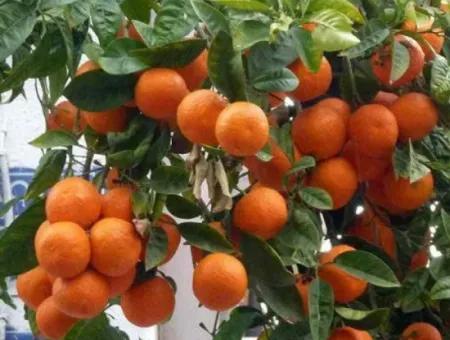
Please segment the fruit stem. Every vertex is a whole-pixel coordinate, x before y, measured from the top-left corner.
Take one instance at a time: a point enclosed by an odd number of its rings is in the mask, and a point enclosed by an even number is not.
[[[216,312],[216,314],[214,322],[213,329],[211,334],[214,339],[215,334],[216,335],[218,323],[220,312]]]

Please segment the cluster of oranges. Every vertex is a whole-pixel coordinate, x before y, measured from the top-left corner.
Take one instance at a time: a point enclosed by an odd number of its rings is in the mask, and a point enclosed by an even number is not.
[[[120,296],[120,304],[127,319],[134,324],[142,327],[155,325],[168,319],[174,310],[175,300],[174,290],[166,279],[156,276],[149,280],[135,283],[138,262],[145,256],[145,240],[137,233],[132,221],[131,188],[123,186],[113,188],[104,195],[100,195],[93,184],[81,178],[71,177],[60,181],[50,190],[46,202],[46,212],[47,220],[39,228],[35,236],[35,249],[39,266],[19,276],[17,280],[17,290],[20,297],[29,308],[36,311],[36,319],[38,328],[43,335],[52,339],[61,339],[78,320],[91,319],[105,310],[110,299]],[[169,261],[174,254],[180,242],[180,236],[171,217],[163,216],[155,226],[163,228],[168,237],[169,245],[165,262]]]

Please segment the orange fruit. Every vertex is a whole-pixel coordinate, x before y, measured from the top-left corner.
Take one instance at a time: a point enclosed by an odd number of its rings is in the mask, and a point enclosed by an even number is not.
[[[341,327],[343,328],[338,328],[333,330],[328,340],[372,340],[373,338],[368,332],[349,327]]]
[[[383,177],[373,181],[368,181],[365,196],[371,203],[383,208],[388,212],[393,215],[403,215],[406,211],[398,207],[393,203],[390,200],[384,191]]]
[[[77,107],[68,101],[62,101],[55,106],[50,113],[47,118],[52,123],[49,125],[50,129],[61,129],[71,131],[80,131],[84,130],[86,126],[86,122],[84,118],[80,113]]]
[[[177,109],[182,100],[189,92],[184,79],[174,70],[162,68],[155,68],[146,71],[140,76],[135,88],[135,98],[136,104],[145,116],[155,119],[163,119],[167,120],[176,115]]]
[[[312,170],[307,180],[308,186],[317,187],[327,191],[333,201],[333,209],[337,209],[341,208],[351,200],[357,189],[358,185],[358,178],[355,170],[349,161],[340,157],[336,157],[321,162]]]
[[[121,187],[113,188],[105,194],[102,198],[102,217],[113,217],[122,219],[131,222],[133,218],[132,201],[132,196],[133,190],[129,187],[123,186]]]
[[[135,279],[136,275],[136,267],[133,267],[133,268],[123,275],[122,276],[114,277],[105,277],[109,284],[110,288],[110,298],[113,298],[123,294],[125,292],[131,287]]]
[[[339,268],[334,264],[332,263],[336,257],[346,252],[354,251],[355,249],[347,245],[338,245],[333,247],[330,251],[321,255],[320,260],[319,277],[328,283],[332,288],[334,293],[335,299],[338,303],[348,303],[355,300],[363,294],[367,287],[367,282],[351,275]]]
[[[399,96],[393,93],[381,91],[379,91],[374,98],[371,103],[373,104],[377,104],[382,105],[386,107],[390,107],[399,97]]]
[[[425,268],[428,263],[429,258],[427,249],[422,249],[417,252],[412,256],[410,264],[410,270],[413,271],[421,268]]]
[[[390,110],[395,116],[399,129],[399,139],[404,142],[409,140],[416,141],[422,139],[430,133],[438,123],[439,115],[438,109],[430,97],[424,94],[415,92],[410,92],[402,96],[390,106]]]
[[[360,107],[351,117],[349,121],[349,134],[350,138],[357,147],[360,153],[368,155],[372,157],[386,157],[391,155],[395,147],[399,134],[397,122],[393,113],[384,106],[376,104],[368,104]]]
[[[199,248],[194,246],[191,246],[191,255],[194,266],[198,264],[207,254],[208,253]],[[209,226],[219,232],[222,236],[226,237],[226,232],[222,223],[218,221],[214,221],[214,222],[209,223]]]
[[[434,185],[433,174],[429,173],[419,180],[411,184],[409,179],[399,178],[397,179],[393,171],[390,171],[383,179],[383,189],[386,196],[394,206],[407,211],[417,209],[429,201],[433,193]]]
[[[207,64],[208,54],[207,50],[205,50],[195,59],[189,64],[183,67],[174,69],[183,77],[189,90],[192,91],[199,89],[203,83],[208,77],[208,68]]]
[[[117,168],[110,168],[108,172],[105,180],[105,184],[106,188],[110,190],[114,188],[119,187],[121,186],[119,182],[120,180],[120,176],[119,169]]]
[[[63,313],[58,309],[52,296],[43,301],[37,310],[36,315],[36,323],[38,328],[40,332],[44,337],[49,339],[56,340],[64,338],[65,336],[75,324],[78,320]]]
[[[124,275],[132,269],[138,262],[140,255],[142,246],[142,242],[133,225],[127,221],[116,218],[105,218],[100,220],[92,227],[90,236],[91,244],[91,264],[96,270],[105,275],[115,277]]]
[[[119,107],[119,108],[111,110],[100,112],[93,112],[83,111],[82,113],[84,118],[89,126],[96,132],[100,134],[106,134],[112,132],[120,132],[125,130],[127,126],[128,120],[128,114],[124,107]]]
[[[126,318],[135,325],[141,327],[148,327],[167,321],[173,313],[175,306],[175,294],[173,289],[165,279],[158,277],[154,277],[154,278],[134,286],[122,295],[121,300],[121,307]]]
[[[51,295],[52,287],[52,283],[50,278],[48,274],[42,267],[39,266],[17,276],[16,287],[18,295],[27,306],[32,310],[36,310],[41,303]]]
[[[255,156],[249,156],[244,158],[244,164],[248,169],[254,179],[264,186],[272,188],[279,191],[283,190],[283,179],[287,172],[292,168],[292,164],[288,157],[280,147],[272,140],[269,141],[271,149],[272,159],[266,163]],[[301,158],[297,151],[296,160]]]
[[[280,193],[273,189],[261,186],[253,189],[239,200],[235,206],[232,217],[234,226],[245,232],[258,236],[264,239],[268,239],[272,238],[279,233],[287,221],[288,213],[287,204],[284,198]]]
[[[325,107],[337,112],[340,115],[346,127],[352,111],[350,105],[345,101],[339,98],[330,97],[322,100],[315,105],[317,107]]]
[[[223,110],[218,117],[215,129],[215,135],[221,147],[231,155],[240,157],[253,155],[262,149],[269,139],[269,127],[268,120],[263,110],[255,104],[248,102],[235,102]]]
[[[77,69],[75,76],[79,76],[85,73],[99,69],[100,69],[99,65],[96,63],[92,61],[89,60],[85,62]]]
[[[423,41],[419,41],[419,43],[422,48],[425,55],[425,60],[430,61],[434,59],[436,54],[440,54],[443,48],[445,40],[445,36],[444,32],[440,31],[434,31],[432,32],[428,32],[419,34],[423,37]]]
[[[298,101],[308,101],[324,95],[328,90],[332,81],[332,69],[330,64],[327,59],[323,56],[318,72],[314,73],[309,70],[302,62],[299,58],[294,63],[289,66],[289,69],[296,75],[299,80],[299,86],[293,91],[291,93]]]
[[[207,256],[200,261],[194,270],[193,283],[193,288],[194,294],[202,305],[211,310],[218,311],[224,311],[238,304],[244,298],[248,284],[248,280],[246,270],[240,261],[234,257],[230,255],[222,253],[215,253]]]
[[[359,148],[352,141],[348,141],[345,146],[342,153],[342,157],[348,160],[353,166],[357,173],[358,177],[361,182],[366,181],[373,180],[381,177],[387,170],[391,163],[391,158],[387,157],[377,158],[366,155],[359,152]]]
[[[62,180],[55,184],[51,189],[47,197],[45,207],[47,219],[51,223],[63,221],[68,221],[76,223],[86,229],[92,225],[100,217],[101,209],[101,196],[94,185],[85,179],[78,177],[70,177]]]
[[[366,241],[379,247],[384,250],[384,252],[394,259],[396,258],[396,245],[395,236],[392,230],[382,219],[370,212],[369,213],[365,212],[361,217],[357,219],[356,223],[347,230],[347,234],[358,237]]]
[[[56,277],[65,277],[63,278],[73,277],[83,272],[88,266],[91,254],[88,235],[85,230],[78,225],[72,222],[58,222],[51,224],[48,228],[41,236],[37,245],[36,251],[36,255],[40,265],[43,268],[50,274]]]
[[[43,235],[49,228],[51,224],[46,220],[39,226],[35,235],[34,241],[34,245],[35,249],[37,249],[39,242]]]
[[[392,65],[392,46],[386,46],[372,55],[371,60],[372,71],[379,81],[383,84],[389,86],[398,87],[409,84],[412,81],[421,73],[425,62],[425,56],[423,51],[417,41],[410,37],[398,34],[394,39],[408,49],[410,57],[410,65],[404,74],[397,80],[393,82],[390,81]]]
[[[177,123],[181,132],[187,139],[193,143],[212,145],[217,145],[218,143],[215,133],[215,128],[218,117],[227,104],[226,100],[211,90],[197,90],[189,94],[183,99],[178,107],[177,114]]]
[[[326,159],[337,155],[341,150],[346,140],[346,122],[342,119],[342,115],[331,108],[319,105],[308,109],[299,114],[295,119],[292,126],[292,137],[296,146],[301,153],[311,155],[318,159]]]
[[[410,325],[403,331],[402,335],[401,340],[442,340],[442,336],[437,328],[430,324],[422,322],[417,322]]]
[[[302,309],[304,314],[308,316],[309,310],[309,289],[310,281],[309,279],[305,279],[301,276],[297,281],[296,283],[296,287],[298,291],[301,298],[302,304]]]
[[[110,294],[110,287],[106,278],[102,275],[92,270],[88,270],[73,278],[69,279],[65,279],[59,278],[55,281],[53,289],[53,296],[55,304],[60,311],[72,317],[83,319],[89,319],[94,317],[101,313],[106,307]]]
[[[156,227],[162,228],[165,232],[168,238],[168,245],[167,252],[166,256],[161,265],[166,263],[172,259],[176,252],[178,248],[181,241],[181,236],[176,226],[176,223],[174,219],[164,213],[157,222]]]

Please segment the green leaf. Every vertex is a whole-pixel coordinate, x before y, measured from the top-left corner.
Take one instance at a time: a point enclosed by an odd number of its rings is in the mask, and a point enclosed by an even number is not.
[[[302,156],[299,161],[295,162],[291,169],[287,172],[287,175],[291,175],[299,172],[302,171],[313,168],[316,166],[316,161],[314,157],[310,156]]]
[[[191,0],[191,4],[194,10],[197,15],[206,25],[208,29],[211,33],[214,36],[221,31],[229,33],[229,27],[227,19],[221,12],[212,6],[207,3],[203,0]]]
[[[244,336],[247,330],[254,327],[258,326],[263,325],[265,321],[263,316],[260,311],[251,307],[241,306],[236,308],[232,311],[228,320],[221,323],[216,335],[214,336],[213,340],[241,340]]]
[[[146,246],[145,265],[145,270],[147,271],[161,264],[165,258],[168,250],[168,236],[163,228],[157,227],[150,228],[149,238]]]
[[[183,237],[188,243],[206,251],[211,252],[219,252],[232,253],[234,249],[231,243],[221,234],[215,229],[206,224],[202,223],[197,223],[187,222],[177,225],[178,229]]]
[[[295,278],[285,267],[280,257],[270,245],[264,241],[256,237],[244,233],[240,245],[241,251],[243,254],[243,261],[246,267],[249,276],[258,281],[270,286],[277,286],[275,287],[287,286],[295,284]]]
[[[49,82],[50,102],[50,106],[53,106],[62,95],[62,93],[67,82],[69,77],[66,67],[61,67],[60,69],[56,71],[49,75]]]
[[[157,46],[143,49],[133,50],[132,55],[141,59],[141,61],[147,64],[147,67],[167,67],[171,68],[178,67],[182,67],[190,63],[202,53],[206,46],[206,41],[202,39],[190,39],[169,43],[161,46]]]
[[[323,53],[314,42],[313,39],[312,33],[300,27],[292,27],[291,31],[294,38],[295,48],[303,64],[312,72],[317,72],[319,69],[321,64]]]
[[[272,150],[270,143],[268,143],[258,152],[257,152],[255,156],[261,161],[264,162],[269,162],[273,159]]]
[[[377,328],[383,325],[389,320],[390,312],[390,308],[379,308],[371,310],[359,310],[343,307],[336,307],[335,310],[338,315],[345,320],[348,325],[355,328],[368,330]]]
[[[75,105],[80,109],[95,112],[106,111],[104,110],[115,109],[130,100],[134,98],[134,88],[137,78],[133,75],[110,75],[105,72],[97,69],[96,71],[88,72],[74,78],[64,91],[64,95]]]
[[[201,215],[202,211],[196,203],[181,196],[169,195],[166,202],[166,206],[169,212],[173,215],[180,218],[185,219],[191,219]]]
[[[150,12],[155,2],[154,0],[125,0],[119,5],[123,13],[131,20],[138,20],[141,22],[148,23],[150,20]]]
[[[269,308],[283,319],[293,323],[299,322],[302,318],[301,307],[301,299],[295,285],[276,287],[265,284],[263,281],[251,282],[256,293],[269,307]]]
[[[16,1],[5,1],[0,6],[0,61],[2,61],[22,45],[22,44],[31,33],[36,22],[36,7],[37,1],[30,1],[28,4]]]
[[[386,40],[390,33],[388,29],[385,28],[374,32],[364,37],[362,41],[357,45],[340,53],[340,56],[345,56],[351,59],[363,56],[374,48],[380,45]]]
[[[36,147],[44,149],[48,148],[59,147],[65,147],[74,145],[78,144],[76,136],[69,132],[62,130],[49,130],[32,141],[31,140],[30,144]]]
[[[16,197],[4,203],[3,202],[0,208],[0,217],[2,217],[7,214],[10,210],[10,209],[14,207],[16,203],[23,199],[23,197]]]
[[[229,8],[238,10],[264,13],[268,13],[268,14],[272,13],[272,12],[271,8],[262,2],[254,0],[212,0],[213,2],[224,6]]]
[[[36,266],[37,262],[35,255],[34,244],[34,236],[39,226],[45,219],[44,200],[37,199],[18,217],[14,221],[0,236],[0,277],[17,275],[31,269]]]
[[[448,64],[447,59],[439,55],[435,57],[432,63],[431,75],[431,79],[430,84],[431,94],[434,100],[441,104],[445,105],[450,103],[450,68]]]
[[[318,49],[328,52],[332,52],[344,50],[354,46],[360,43],[360,41],[353,33],[324,26],[320,25],[312,32],[313,39]]]
[[[340,255],[334,261],[337,266],[350,274],[367,281],[375,286],[387,288],[399,287],[400,285],[392,269],[376,256],[366,251],[350,251],[352,252],[347,252]]]
[[[179,40],[185,37],[188,33],[192,31],[197,22],[197,18],[189,1],[185,0],[167,0],[162,3],[162,5],[155,20],[153,32],[153,45],[162,45]]]
[[[409,67],[410,63],[410,55],[407,47],[400,42],[394,41],[392,47],[392,66],[390,76],[390,80],[392,83],[398,80],[405,74]]]
[[[259,42],[264,41],[269,41],[270,37],[270,28],[269,24],[260,21],[254,20],[246,20],[248,21],[243,21],[233,27],[232,31],[233,41],[234,46],[238,50],[244,50],[250,47]]]
[[[312,340],[323,340],[328,338],[329,332],[334,314],[334,296],[332,288],[325,282],[318,279],[316,279],[310,284],[308,292],[309,314],[309,321],[311,332]]]
[[[433,300],[443,300],[450,299],[450,276],[449,276],[442,278],[438,281],[435,283],[430,292],[432,301]]]
[[[226,33],[221,31],[215,37],[211,44],[208,55],[208,71],[212,84],[232,102],[239,100],[246,100],[245,77],[241,54],[238,52],[234,51],[231,37]]]
[[[428,299],[427,284],[429,280],[430,276],[428,270],[425,268],[423,268],[408,274],[403,281],[402,286],[398,294],[398,296],[401,308],[404,313],[409,313],[419,311],[425,307],[424,299]]]
[[[107,315],[103,313],[98,316],[92,319],[88,320],[79,321],[70,331],[64,338],[64,340],[106,340],[104,339],[113,340],[129,340],[128,336],[122,331],[117,328],[110,325]]]
[[[91,18],[94,32],[95,32],[102,46],[105,47],[116,38],[116,35],[120,28],[122,24],[122,12],[120,7],[117,1],[105,0],[96,0],[91,3]]]
[[[152,26],[149,25],[140,21],[133,20],[132,23],[134,26],[136,30],[142,39],[145,46],[150,47],[151,47],[152,43],[152,38],[153,30]]]
[[[270,70],[252,79],[252,85],[257,89],[261,91],[268,92],[286,92],[295,90],[298,87],[299,83],[298,79],[294,73],[287,68],[275,70]]]
[[[33,52],[24,58],[9,72],[8,77],[0,82],[0,92],[2,92],[10,90],[20,86],[24,81],[30,78],[46,77],[65,65],[67,57],[64,40],[59,30],[54,28],[47,33]]]
[[[40,194],[52,186],[60,179],[65,163],[67,152],[64,150],[49,150],[40,158],[39,164],[33,177],[28,187],[27,191],[25,195],[25,199],[28,200],[38,197]]]
[[[131,51],[146,47],[141,42],[126,38],[114,40],[106,49],[102,57],[98,61],[98,62],[103,70],[108,73],[117,75],[128,74],[146,69],[149,66],[144,61],[137,57],[132,55]]]
[[[354,21],[358,23],[363,23],[364,19],[358,8],[349,0],[335,0],[331,1],[327,0],[311,0],[309,4],[308,11],[311,12],[317,12],[326,9],[332,9],[337,11],[345,15]]]
[[[413,145],[411,141],[409,141],[408,145],[402,148],[397,147],[394,153],[393,160],[393,164],[396,177],[401,177],[407,179],[412,183],[416,182],[425,176],[430,172],[430,169],[421,162],[420,155],[416,154],[414,150]]]
[[[450,243],[450,216],[443,208],[441,209],[440,220],[438,224],[438,228],[437,231],[435,235],[435,239],[436,241],[438,236],[439,238],[439,243],[444,243],[447,247]],[[445,238],[445,241],[442,239]]]
[[[146,218],[149,210],[150,203],[150,199],[149,194],[141,191],[135,191],[132,195],[132,207],[134,216],[138,218]]]
[[[0,280],[0,301],[14,309],[16,309],[14,302],[8,292],[8,286],[5,278],[1,279]]]
[[[295,324],[291,324],[284,322],[280,323],[273,331],[269,333],[270,335],[270,339],[263,338],[263,340],[287,340],[285,339],[294,340],[311,340],[311,335],[308,320],[304,320]]]
[[[312,207],[317,209],[324,210],[329,210],[333,208],[333,202],[331,196],[324,190],[320,188],[312,187],[307,187],[300,189],[299,194],[303,202]]]
[[[177,194],[184,191],[188,189],[189,183],[189,173],[184,169],[179,167],[171,166],[160,166],[152,172],[150,181],[149,183],[152,189],[159,193],[166,194]]]

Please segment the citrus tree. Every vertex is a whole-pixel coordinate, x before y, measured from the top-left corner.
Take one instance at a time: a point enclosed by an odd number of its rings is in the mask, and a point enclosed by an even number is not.
[[[193,292],[202,307],[218,312],[232,310],[228,320],[212,328],[200,325],[214,339],[241,339],[249,328],[261,328],[261,339],[282,340],[301,339],[324,340],[412,339],[433,340],[450,338],[450,133],[450,46],[445,34],[450,31],[447,1],[428,0],[163,0],[0,0],[0,95],[5,104],[24,94],[24,82],[34,81],[47,131],[30,142],[44,153],[25,195],[2,205],[4,215],[18,200],[25,200],[27,208],[0,236],[1,300],[11,304],[4,279],[18,275],[17,288],[33,332],[52,339],[126,339],[128,335],[109,325],[106,308],[119,303],[127,320],[142,327],[168,322],[176,304],[176,283],[157,268],[173,258],[182,237],[192,248]],[[258,306],[238,306],[249,292],[258,300]]]

